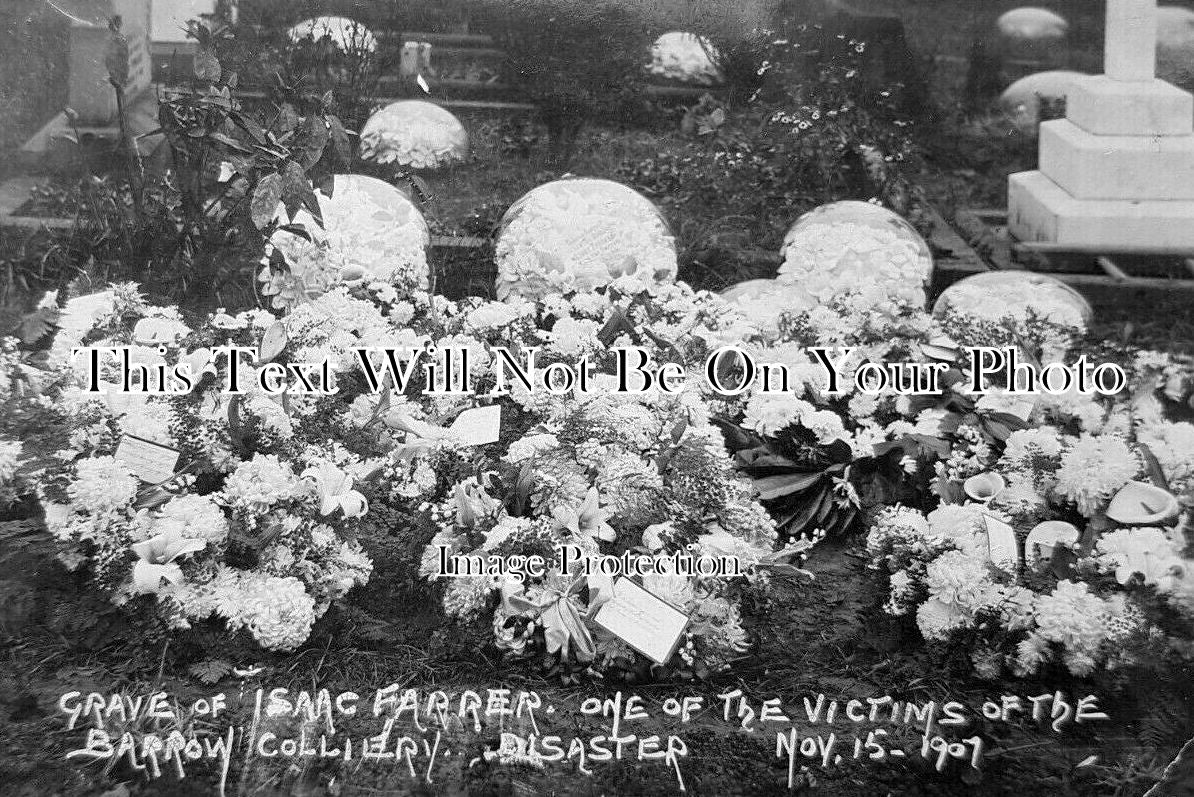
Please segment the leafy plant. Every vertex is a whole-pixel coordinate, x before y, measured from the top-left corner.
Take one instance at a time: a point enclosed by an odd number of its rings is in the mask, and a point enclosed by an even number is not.
[[[698,134],[684,147],[620,166],[619,176],[671,210],[669,217],[689,221],[675,226],[685,262],[700,262],[712,251],[730,246],[777,251],[788,226],[803,212],[832,200],[879,198],[896,211],[924,227],[924,197],[901,173],[901,167],[915,159],[910,122],[902,116],[891,91],[875,88],[861,77],[861,52],[851,49],[819,64],[807,56],[820,32],[810,29],[790,40],[769,41],[756,70],[760,82],[743,104],[725,106],[724,120],[715,101],[703,98],[686,113],[685,127]]]
[[[198,310],[219,304],[250,306],[252,277],[270,234],[303,207],[319,222],[320,214],[313,184],[331,195],[333,174],[346,168],[353,153],[349,134],[334,111],[334,99],[329,91],[305,116],[298,113],[296,92],[288,86],[271,110],[256,113],[242,105],[232,94],[238,83],[237,73],[224,69],[216,53],[229,36],[229,29],[192,23],[188,33],[199,42],[190,86],[166,91],[159,101],[158,130],[170,155],[165,173],[141,179],[130,155],[128,188],[116,181],[94,178],[83,181],[87,199],[82,204],[68,249],[75,259],[93,258],[103,269],[102,279],[138,279],[149,293],[184,302]],[[109,67],[116,85],[127,53],[114,25]],[[231,301],[223,293],[239,279],[238,298]],[[277,217],[278,206],[286,208],[287,218]]]
[[[523,88],[538,107],[549,134],[554,159],[565,164],[570,159],[579,132],[590,119],[624,117],[637,100],[643,83],[643,64],[650,40],[642,20],[624,7],[608,2],[591,3],[580,0],[517,0],[500,3],[486,0],[474,14],[480,27],[492,33],[506,50],[505,81]]]

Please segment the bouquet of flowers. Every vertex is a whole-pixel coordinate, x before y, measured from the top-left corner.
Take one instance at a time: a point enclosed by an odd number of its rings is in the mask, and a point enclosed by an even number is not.
[[[1142,352],[1127,361],[1133,389],[1110,400],[1087,395],[1043,395],[1036,402],[1009,413],[1012,398],[997,393],[966,410],[927,408],[920,419],[922,464],[932,460],[933,491],[942,501],[931,513],[897,505],[878,514],[866,538],[873,566],[887,576],[890,592],[884,609],[890,614],[913,616],[925,640],[968,652],[976,673],[993,679],[1006,670],[1023,678],[1054,662],[1076,676],[1171,658],[1186,659],[1194,652],[1190,631],[1194,577],[1188,527],[1183,530],[1181,504],[1172,492],[1189,493],[1189,447],[1179,454],[1173,443],[1194,439],[1194,425],[1164,420],[1165,405],[1185,395],[1178,364],[1157,353]]]
[[[8,417],[32,451],[44,452],[27,480],[42,502],[47,528],[58,544],[60,558],[69,569],[87,568],[97,587],[118,604],[139,612],[147,610],[171,629],[213,623],[231,633],[244,629],[265,649],[290,651],[305,641],[315,620],[354,586],[368,581],[372,563],[352,537],[354,523],[368,511],[365,500],[353,487],[367,465],[334,443],[310,444],[288,433],[287,413],[262,394],[248,393],[222,405],[214,385],[226,378],[233,361],[195,342],[249,343],[278,322],[268,313],[214,314],[192,333],[174,308],[150,308],[131,285],[122,285],[63,311],[60,327],[66,334],[91,326],[78,340],[56,339],[45,369],[38,370],[36,385]],[[170,366],[186,361],[198,381],[193,391],[173,396],[146,391],[162,358]],[[138,457],[121,453],[131,439],[175,454],[175,464],[164,474],[147,478]],[[58,348],[72,343],[117,348],[118,356],[56,360]],[[6,384],[19,377],[13,359],[3,361]],[[118,390],[122,372],[133,374],[124,390]]]

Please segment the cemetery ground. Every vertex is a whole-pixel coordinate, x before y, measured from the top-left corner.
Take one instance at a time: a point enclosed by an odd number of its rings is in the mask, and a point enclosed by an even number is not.
[[[406,527],[400,518],[381,518],[365,543],[376,564],[372,581],[317,625],[310,641],[296,654],[201,659],[156,637],[86,591],[57,564],[32,521],[1,522],[0,636],[7,665],[0,670],[0,794],[23,797],[211,794],[219,778],[218,767],[197,763],[182,782],[170,775],[151,781],[124,763],[82,765],[63,756],[82,744],[82,733],[65,731],[58,697],[72,691],[143,695],[166,690],[183,705],[212,694],[245,695],[219,727],[250,723],[253,690],[274,687],[368,694],[391,683],[452,693],[500,687],[535,691],[558,710],[545,724],[564,737],[594,735],[608,722],[579,712],[583,698],[617,689],[658,704],[666,698],[700,694],[708,708],[687,726],[653,718],[640,735],[680,733],[691,751],[681,765],[687,791],[697,794],[790,794],[788,761],[776,756],[774,732],[762,727],[749,734],[722,720],[720,695],[738,688],[756,703],[776,697],[792,708],[821,693],[829,699],[889,695],[922,702],[955,700],[972,707],[1005,694],[1038,695],[1059,689],[1057,681],[982,682],[970,674],[969,663],[937,659],[922,648],[908,624],[879,619],[885,594],[870,575],[858,539],[817,546],[806,566],[816,578],[791,577],[767,605],[753,606],[747,623],[757,645],[731,671],[688,683],[598,683],[584,675],[516,673],[480,643],[445,625],[439,603],[413,572],[432,529]],[[1112,684],[1071,681],[1069,695],[1099,694],[1112,723],[1071,726],[1057,734],[1045,723],[990,724],[977,717],[962,735],[983,734],[988,748],[981,771],[950,762],[941,772],[920,757],[825,767],[796,764],[795,792],[822,795],[1141,795],[1190,735],[1193,679],[1188,670],[1163,683],[1133,684],[1127,672]],[[667,121],[641,130],[594,123],[583,129],[567,167],[554,160],[542,129],[529,120],[497,117],[469,119],[474,160],[439,175],[423,175],[427,217],[438,236],[484,236],[516,197],[564,172],[667,185],[649,165],[687,156],[695,145],[674,111]],[[593,764],[591,777],[559,765],[543,770],[469,762],[500,739],[490,727],[465,739],[435,772],[433,784],[393,763],[257,760],[245,767],[234,757],[227,792],[239,795],[370,795],[374,794],[573,795],[677,793],[673,771],[654,763]],[[1036,143],[985,114],[964,117],[956,109],[965,66],[941,60],[932,68],[934,101],[943,111],[917,132],[922,155],[909,178],[947,218],[958,207],[1004,207],[1006,173],[1033,167]],[[663,206],[684,251],[695,254],[679,277],[715,290],[765,273],[786,227],[810,197],[793,197],[791,208],[740,214],[732,206],[752,189],[742,184],[677,206],[665,187],[650,196]],[[1096,336],[1132,338],[1168,352],[1194,350],[1194,306],[1179,293],[1101,310]],[[913,44],[922,52],[965,57],[965,4],[952,0],[902,0],[889,5],[903,15]],[[12,276],[31,261],[55,255],[43,233],[5,233],[0,258],[9,269],[8,296],[20,293]],[[45,189],[27,209],[72,214],[69,180]],[[43,92],[43,83],[9,78],[3,88],[14,108],[30,107],[19,95]],[[37,122],[17,114],[19,124],[5,125],[0,147],[15,147]],[[454,286],[457,294],[489,288],[492,272]],[[913,750],[920,740],[911,730],[898,744]]]

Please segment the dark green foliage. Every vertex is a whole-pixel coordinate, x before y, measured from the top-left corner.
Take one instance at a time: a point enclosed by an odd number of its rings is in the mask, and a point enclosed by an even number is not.
[[[485,0],[473,14],[478,27],[493,35],[506,51],[505,80],[522,88],[537,105],[550,137],[554,156],[563,163],[571,156],[577,133],[588,120],[625,118],[636,105],[643,83],[643,67],[650,44],[649,33],[640,17],[623,5],[579,0],[514,0],[508,3]]]

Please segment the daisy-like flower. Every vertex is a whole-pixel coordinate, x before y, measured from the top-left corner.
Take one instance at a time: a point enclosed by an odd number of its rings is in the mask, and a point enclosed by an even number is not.
[[[789,393],[777,394],[765,394],[759,393],[752,396],[747,404],[743,426],[766,436],[774,436],[792,424],[801,423],[805,417],[811,416],[818,411],[812,404]]]

